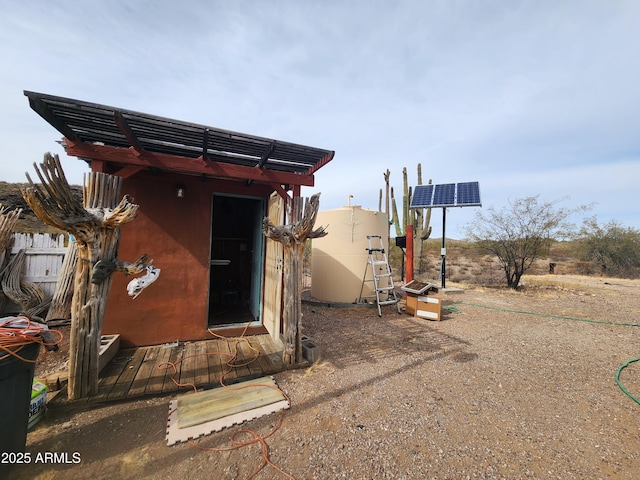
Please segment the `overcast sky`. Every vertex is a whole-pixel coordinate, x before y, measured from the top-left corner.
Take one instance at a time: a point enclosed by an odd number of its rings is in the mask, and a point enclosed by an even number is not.
[[[395,191],[402,191],[402,167],[408,167],[410,184],[416,185],[416,164],[422,162],[423,178],[438,183],[480,181],[483,206],[501,208],[511,199],[538,194],[544,202],[568,197],[560,204],[569,208],[596,202],[590,213],[602,223],[614,219],[626,226],[640,229],[640,2],[636,0],[541,0],[285,1],[26,1],[0,0],[0,49],[3,65],[0,72],[2,158],[0,180],[21,183],[46,151],[59,153],[69,180],[81,184],[85,163],[66,155],[55,142],[62,136],[32,110],[22,90],[58,95],[336,151],[335,159],[316,173],[316,186],[302,189],[305,196],[321,191],[321,211],[346,205],[348,195],[365,208],[376,209],[384,171],[389,167]],[[454,208],[447,211],[447,235],[459,239],[478,208]],[[440,208],[433,215],[434,236],[441,236],[442,217]]]

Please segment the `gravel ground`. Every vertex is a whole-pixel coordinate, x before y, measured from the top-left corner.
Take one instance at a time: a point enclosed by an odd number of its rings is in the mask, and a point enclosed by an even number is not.
[[[462,293],[440,294],[449,310],[440,323],[398,314],[386,306],[381,319],[374,308],[342,309],[305,305],[304,331],[322,350],[322,359],[309,368],[284,372],[275,376],[278,385],[289,395],[292,405],[281,417],[276,414],[243,425],[265,437],[281,421],[279,428],[265,440],[271,463],[296,479],[411,479],[536,478],[543,479],[640,478],[640,430],[638,424],[639,405],[622,392],[615,381],[617,368],[640,355],[637,327],[617,325],[640,322],[640,281],[564,276],[543,276],[522,292],[469,288]],[[29,434],[27,450],[34,455],[45,451],[81,453],[81,463],[19,466],[13,472],[16,479],[144,478],[161,479],[247,479],[263,460],[261,443],[226,451],[204,451],[188,444],[166,447],[164,427],[170,396],[95,407],[54,402],[46,418]],[[619,376],[627,391],[640,397],[640,363],[628,365]],[[231,434],[241,427],[200,438],[199,447],[229,448]],[[258,479],[288,478],[269,464],[254,477]],[[236,440],[249,440],[250,434],[237,433]]]

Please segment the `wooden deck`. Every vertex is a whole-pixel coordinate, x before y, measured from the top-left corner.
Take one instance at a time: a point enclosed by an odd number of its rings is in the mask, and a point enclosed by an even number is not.
[[[286,367],[282,361],[282,352],[276,349],[270,335],[255,335],[241,338],[208,340],[182,343],[176,346],[161,345],[121,350],[105,368],[101,374],[98,394],[89,398],[89,401],[112,401],[145,396],[192,390],[194,386],[198,388],[219,386],[222,374],[226,384],[284,371]]]

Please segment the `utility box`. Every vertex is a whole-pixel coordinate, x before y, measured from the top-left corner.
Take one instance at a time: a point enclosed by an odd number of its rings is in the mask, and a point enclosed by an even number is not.
[[[316,344],[309,338],[303,335],[301,341],[302,344],[303,356],[311,365],[320,359],[320,347]]]
[[[438,293],[438,287],[430,283],[425,283],[416,281],[412,281],[400,288],[406,292],[406,302],[405,313],[427,319],[437,321],[441,320],[441,299],[432,295]]]

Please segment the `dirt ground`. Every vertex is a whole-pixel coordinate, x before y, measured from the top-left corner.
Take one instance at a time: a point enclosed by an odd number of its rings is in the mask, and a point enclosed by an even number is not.
[[[640,406],[616,385],[616,372],[626,362],[640,356],[640,339],[636,323],[640,323],[640,281],[559,275],[526,278],[528,285],[521,293],[499,289],[465,288],[464,293],[440,293],[446,308],[443,321],[435,322],[396,313],[393,307],[384,307],[382,319],[373,308],[342,309],[305,305],[303,321],[304,333],[321,347],[322,359],[309,368],[275,374],[276,381],[291,399],[291,408],[281,416],[275,414],[199,439],[198,446],[227,450],[208,451],[189,444],[166,446],[165,427],[171,397],[154,397],[123,403],[99,405],[53,400],[45,417],[28,435],[27,452],[66,454],[67,462],[16,465],[11,473],[15,479],[246,479],[261,465],[267,448],[269,462],[254,478],[339,479],[399,479],[530,478],[551,479],[640,478]],[[267,436],[281,419],[280,427],[262,443],[232,449],[231,435],[243,428]],[[631,393],[640,398],[640,363],[632,363],[620,372],[620,383]],[[251,440],[251,434],[236,433],[236,441]]]

